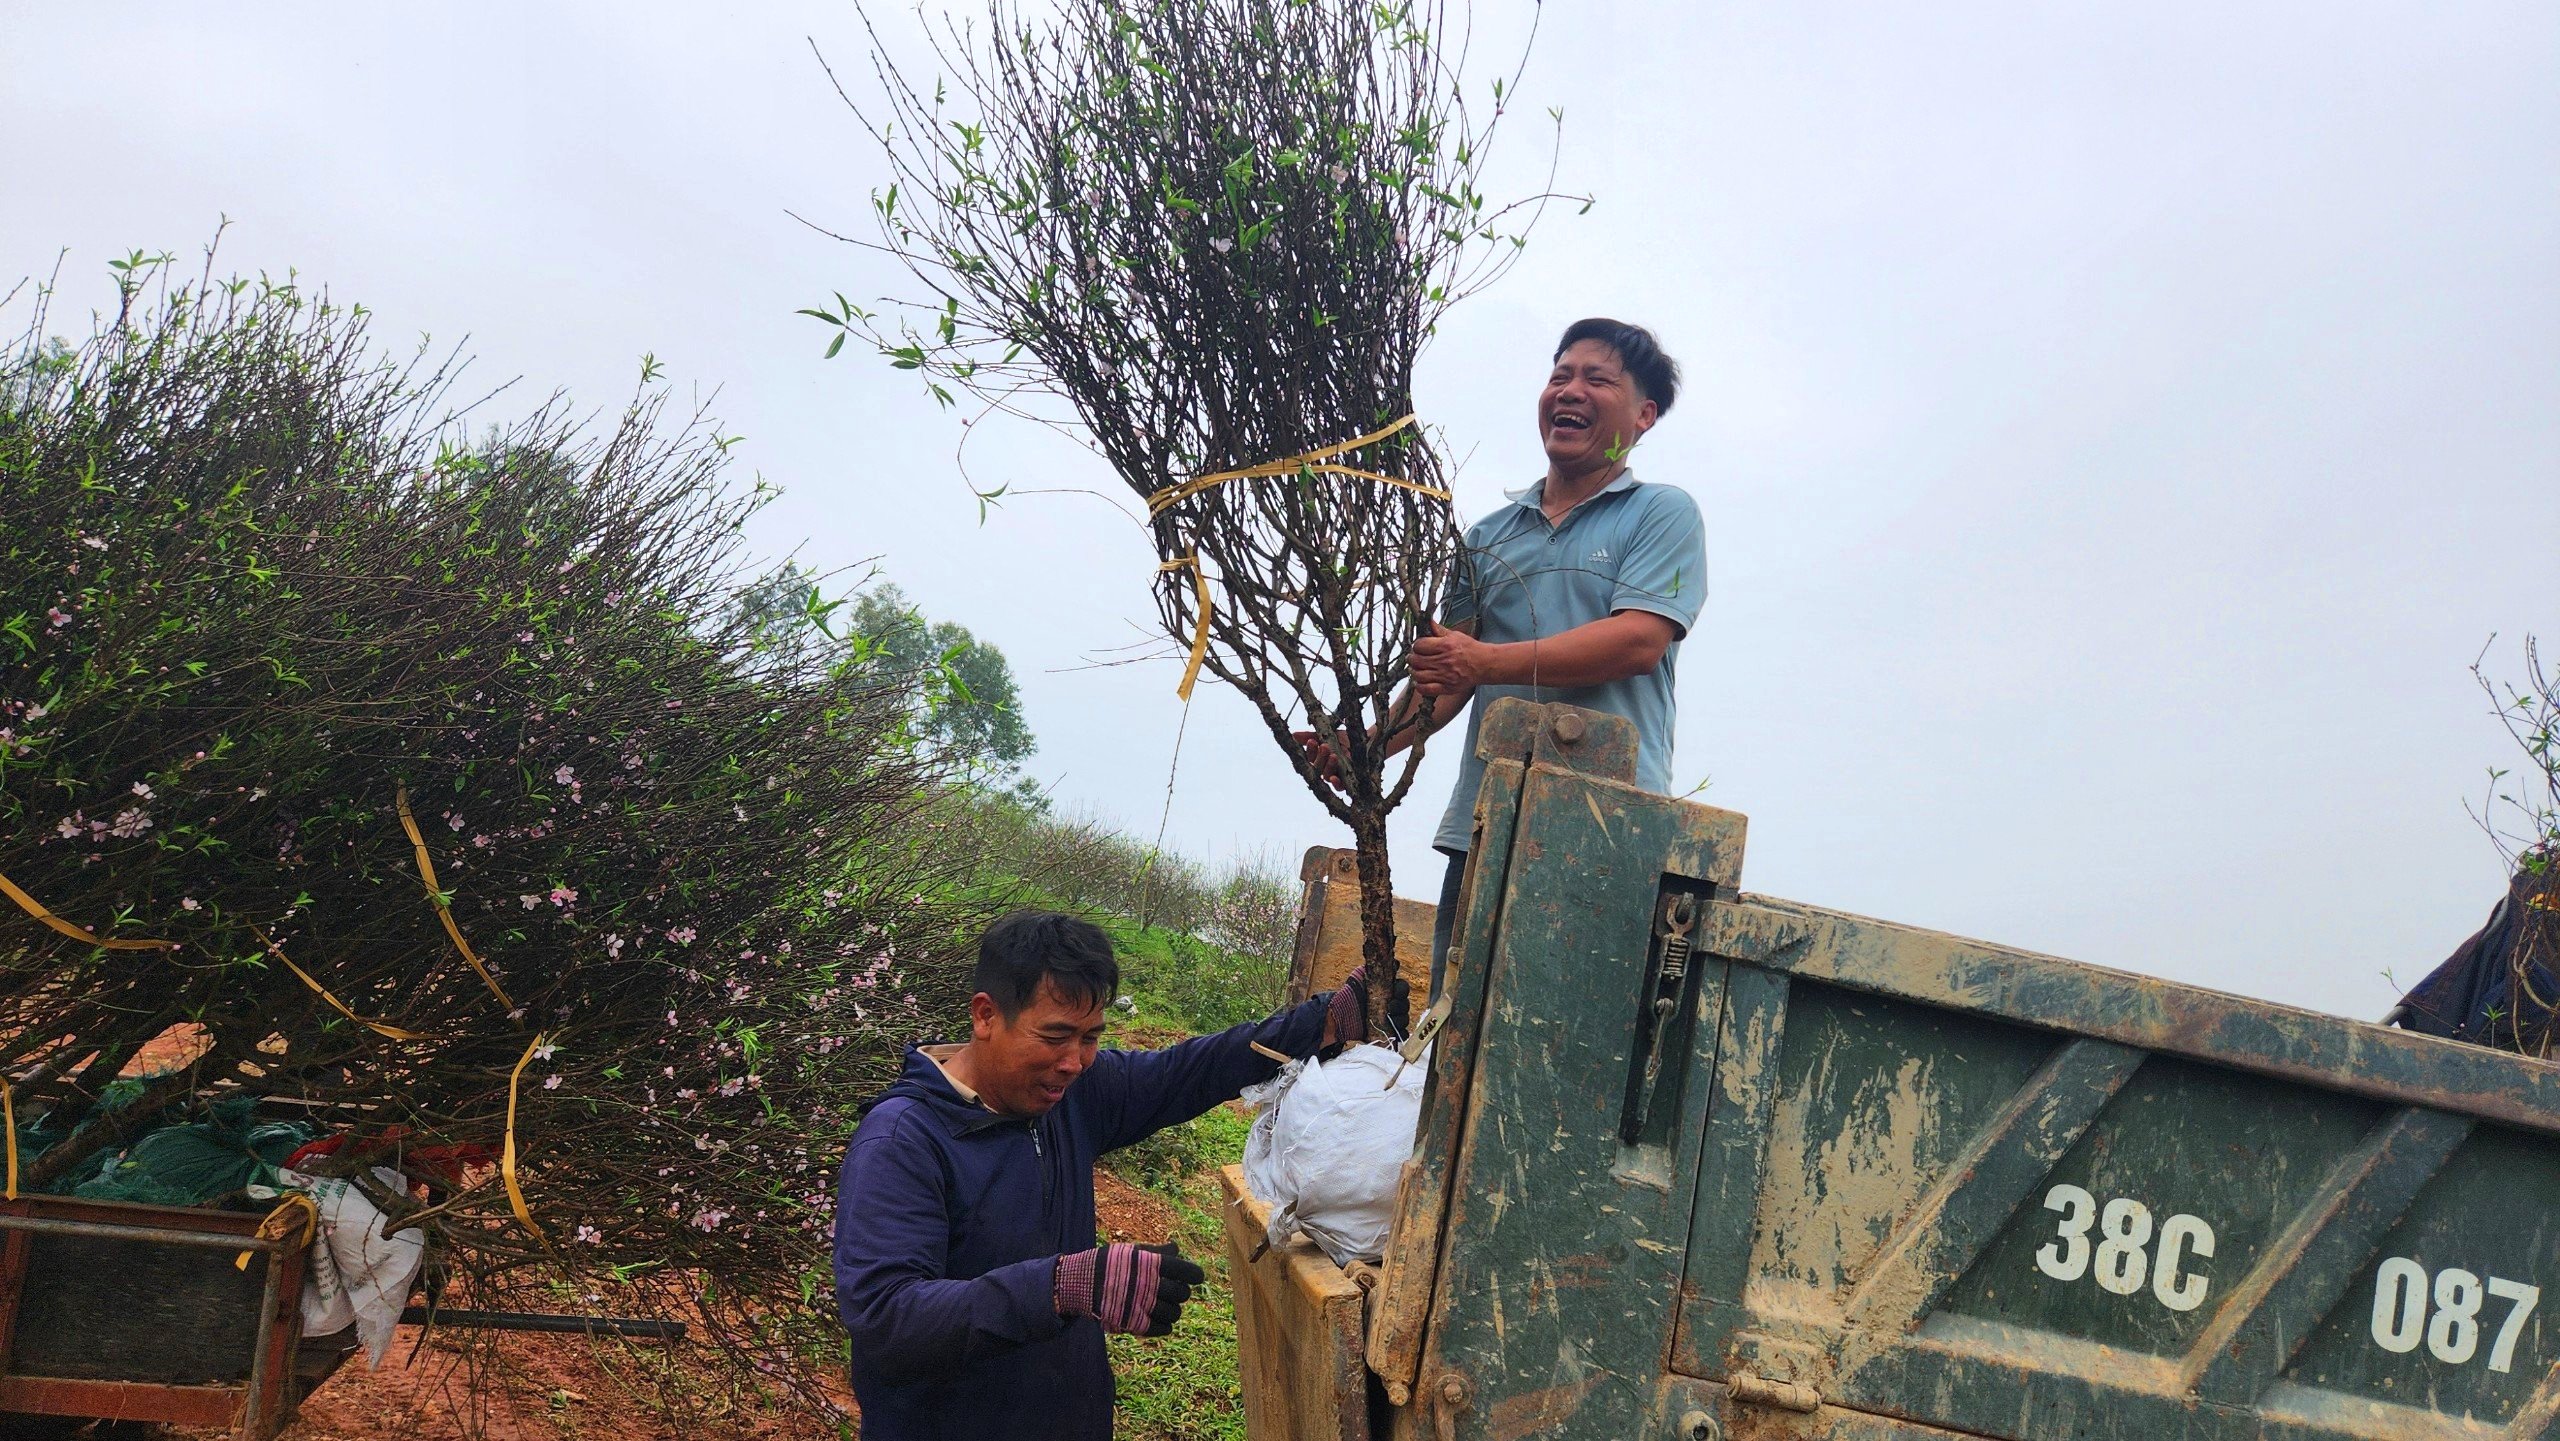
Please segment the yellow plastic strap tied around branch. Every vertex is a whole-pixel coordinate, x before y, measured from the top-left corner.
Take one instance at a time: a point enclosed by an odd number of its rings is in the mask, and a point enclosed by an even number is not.
[[[1416,425],[1416,415],[1408,414],[1386,426],[1346,442],[1268,463],[1206,474],[1150,494],[1147,499],[1151,519],[1183,501],[1231,480],[1293,475],[1303,470],[1365,478],[1439,500],[1450,500],[1450,492],[1378,472],[1337,463],[1333,458],[1360,450]],[[1197,604],[1197,617],[1185,672],[1177,688],[1177,697],[1188,703],[1207,652],[1213,605],[1205,570],[1195,553],[1162,563],[1157,570],[1161,574],[1188,568],[1193,574]]]
[[[1365,448],[1416,424],[1416,416],[1410,413],[1388,425],[1346,442],[1256,465],[1201,475],[1146,496],[1151,519],[1189,498],[1230,480],[1293,475],[1301,470],[1365,478],[1441,500],[1450,499],[1450,492],[1385,474],[1338,463],[1333,458]]]
[[[519,1183],[516,1121],[518,1086],[523,1071],[546,1039],[538,1033],[529,1043],[510,1075],[506,1124],[501,1159],[501,1178],[515,1216],[538,1241],[548,1244],[547,1238],[532,1218]]]
[[[402,826],[413,846],[426,892],[444,928],[457,950],[502,1004],[512,1010],[514,1003],[473,950],[452,918],[437,881],[432,860],[409,805],[404,784],[396,792],[396,809]]]
[[[307,1245],[316,1231],[319,1217],[317,1204],[307,1193],[289,1192],[261,1221],[255,1231],[256,1238],[263,1240],[281,1240],[299,1228],[302,1234],[296,1246]],[[253,1258],[253,1251],[243,1250],[235,1257],[235,1269],[245,1272]]]
[[[177,944],[166,940],[101,938],[55,915],[3,875],[0,875],[0,894],[4,894],[30,917],[67,937],[107,950],[175,950]]]
[[[426,1041],[429,1036],[365,1018],[357,1013],[286,956],[281,947],[262,931],[252,926],[252,932],[271,956],[281,963],[310,989],[346,1018],[389,1039],[403,1041]]]
[[[1188,703],[1205,657],[1209,640],[1212,605],[1211,594],[1204,570],[1194,554],[1161,564],[1158,569],[1160,574],[1189,567],[1193,574],[1197,607],[1197,619],[1185,671],[1177,689],[1178,698]]]

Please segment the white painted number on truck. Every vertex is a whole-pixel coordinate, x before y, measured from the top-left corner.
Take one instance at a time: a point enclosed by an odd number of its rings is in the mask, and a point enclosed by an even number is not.
[[[2120,1196],[2101,1205],[2088,1190],[2066,1182],[2049,1189],[2043,1207],[2060,1215],[2056,1239],[2043,1246],[2034,1257],[2039,1271],[2057,1280],[2074,1283],[2093,1270],[2099,1287],[2117,1296],[2137,1296],[2147,1286],[2159,1304],[2175,1312],[2193,1311],[2204,1302],[2211,1282],[2188,1267],[2191,1259],[2212,1258],[2216,1246],[2212,1226],[2192,1214],[2177,1213],[2156,1224],[2152,1210],[2142,1202]]]
[[[2375,1344],[2394,1354],[2410,1354],[2423,1340],[2431,1357],[2450,1365],[2465,1365],[2475,1358],[2481,1337],[2481,1312],[2486,1299],[2511,1303],[2488,1350],[2487,1365],[2492,1372],[2508,1373],[2526,1321],[2538,1303],[2540,1287],[2499,1277],[2482,1278],[2469,1270],[2449,1266],[2431,1276],[2423,1266],[2408,1257],[2389,1257],[2377,1267],[2371,1333]]]

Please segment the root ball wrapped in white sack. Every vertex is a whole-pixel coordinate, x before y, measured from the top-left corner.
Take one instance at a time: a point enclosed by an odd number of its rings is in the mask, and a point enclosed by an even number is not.
[[[1275,1246],[1302,1232],[1339,1265],[1381,1257],[1389,1233],[1399,1172],[1412,1150],[1429,1053],[1407,1066],[1393,1048],[1373,1044],[1350,1048],[1331,1060],[1294,1062],[1271,1081],[1243,1094],[1258,1112],[1245,1145],[1244,1170],[1251,1190],[1272,1205],[1268,1235]]]

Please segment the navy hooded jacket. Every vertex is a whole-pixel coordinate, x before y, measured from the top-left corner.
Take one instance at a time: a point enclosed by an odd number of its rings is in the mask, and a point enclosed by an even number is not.
[[[1255,1042],[1292,1057],[1312,1054],[1319,1044],[1327,997],[1320,996],[1263,1020],[1152,1052],[1101,1051],[1052,1110],[1032,1121],[1008,1117],[962,1099],[933,1060],[911,1048],[901,1077],[859,1124],[840,1175],[833,1261],[840,1315],[851,1337],[851,1375],[866,1441],[1037,1436],[1046,1441],[1108,1441],[1115,1393],[1098,1322],[1059,1317],[1052,1302],[1057,1257],[1097,1244],[1092,1167],[1101,1155],[1193,1118],[1276,1073],[1278,1064],[1252,1050]]]

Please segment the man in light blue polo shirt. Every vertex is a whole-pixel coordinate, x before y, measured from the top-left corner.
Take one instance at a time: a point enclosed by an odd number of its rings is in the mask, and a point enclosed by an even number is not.
[[[1659,793],[1670,790],[1677,653],[1707,591],[1702,520],[1693,499],[1678,487],[1639,481],[1627,463],[1633,448],[1674,402],[1679,367],[1642,327],[1595,317],[1566,329],[1536,409],[1548,474],[1469,528],[1443,604],[1444,620],[1416,644],[1412,704],[1429,706],[1425,726],[1435,732],[1466,710],[1469,718],[1458,779],[1433,844],[1451,857],[1442,888],[1433,949],[1432,990],[1438,992],[1483,769],[1475,744],[1483,707],[1467,703],[1507,696],[1561,702],[1625,716],[1640,736],[1636,782]],[[1408,727],[1389,747],[1400,750],[1414,732]]]

